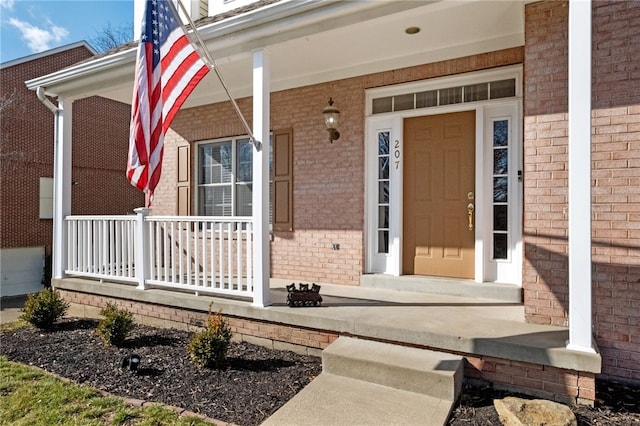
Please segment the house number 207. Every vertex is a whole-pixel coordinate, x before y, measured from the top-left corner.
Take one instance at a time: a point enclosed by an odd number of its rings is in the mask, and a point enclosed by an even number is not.
[[[400,144],[399,140],[395,140],[394,148],[395,166],[396,170],[400,169],[399,168],[400,162]]]

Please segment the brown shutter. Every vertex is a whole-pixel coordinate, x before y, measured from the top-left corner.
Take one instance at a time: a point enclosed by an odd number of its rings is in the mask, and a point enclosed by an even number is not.
[[[184,145],[177,148],[178,153],[177,188],[177,216],[186,216],[190,215],[190,208],[191,204],[190,195],[190,177],[191,173],[190,166],[190,145]]]
[[[293,231],[293,129],[282,130],[274,131],[273,140],[273,199],[272,203],[273,209],[273,231]]]

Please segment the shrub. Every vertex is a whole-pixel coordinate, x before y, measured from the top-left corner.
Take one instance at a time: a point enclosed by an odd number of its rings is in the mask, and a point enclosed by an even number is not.
[[[24,308],[22,309],[23,313],[20,318],[41,329],[51,329],[56,321],[63,317],[70,305],[65,302],[55,290],[48,288],[34,294],[29,294],[25,302]]]
[[[205,329],[197,333],[191,340],[188,346],[188,350],[190,357],[196,364],[210,368],[221,366],[225,362],[228,349],[232,335],[231,329],[223,317],[221,311],[215,313],[209,312],[207,325]]]
[[[133,314],[124,309],[119,309],[115,304],[107,303],[106,307],[103,308],[100,313],[104,318],[99,322],[97,329],[97,333],[106,344],[117,346],[121,346],[134,326],[133,318]]]

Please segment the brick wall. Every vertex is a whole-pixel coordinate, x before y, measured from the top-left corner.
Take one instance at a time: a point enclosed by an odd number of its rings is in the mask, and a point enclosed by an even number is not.
[[[567,73],[567,24],[568,10],[566,2],[542,2],[526,5],[525,36],[524,133],[524,219],[523,224],[525,255],[523,270],[523,285],[525,301],[525,312],[528,321],[567,326],[568,297],[567,274],[568,265],[567,254],[567,177]]]
[[[72,180],[76,182],[72,189],[72,214],[92,215],[101,214],[111,215],[132,213],[135,208],[144,206],[144,194],[131,185],[126,177],[129,137],[129,126],[131,110],[129,105],[100,97],[91,97],[74,102],[73,127],[73,144],[72,159],[73,165]]]
[[[294,232],[276,232],[273,238],[271,262],[272,277],[317,282],[358,285],[364,266],[364,125],[365,89],[521,63],[523,59],[523,48],[514,48],[456,59],[272,93],[271,98],[271,129],[293,128],[294,174]],[[192,144],[191,154],[192,170],[197,164],[195,141],[246,134],[228,102],[179,111],[165,140],[165,158],[162,177],[158,187],[152,213],[173,215],[177,212],[176,199],[177,145]],[[327,105],[329,97],[333,97],[341,116],[339,128],[342,137],[330,144],[320,111]],[[251,99],[238,99],[238,105],[247,119],[252,117]],[[339,250],[332,250],[332,242],[341,245]],[[194,201],[196,188],[192,181],[192,198]]]
[[[492,382],[495,388],[518,392],[565,403],[580,403],[592,405],[595,400],[595,377],[593,373],[580,372],[542,365],[491,357],[466,356],[465,371],[465,378],[472,381],[477,380]]]
[[[39,177],[53,177],[53,115],[37,98],[33,92],[27,90],[24,81],[56,71],[91,56],[90,52],[83,46],[40,59],[18,64],[11,67],[3,68],[0,74],[0,97],[6,99],[13,96],[13,102],[2,109],[0,123],[0,170],[2,190],[0,196],[1,219],[0,224],[0,244],[2,248],[10,247],[51,246],[52,230],[51,220],[40,220],[38,217]]]
[[[593,59],[594,91],[593,104],[594,111],[593,128],[593,214],[595,329],[598,344],[603,357],[603,373],[627,379],[640,380],[640,4],[636,2],[594,2],[594,48]]]
[[[603,357],[603,374],[626,379],[640,380],[640,253],[640,70],[640,4],[636,2],[612,1],[593,2],[593,67],[592,122],[593,276],[594,324],[597,343]],[[567,260],[567,24],[568,10],[566,2],[549,1],[526,5],[525,50],[525,130],[524,146],[525,160],[524,229],[525,256],[523,282],[527,321],[567,326],[568,293]]]
[[[49,253],[52,239],[52,219],[39,219],[39,177],[53,177],[54,116],[25,85],[24,81],[53,72],[92,56],[85,47],[78,47],[4,68],[1,73],[0,97],[5,98],[13,96],[15,101],[1,111],[0,154],[0,169],[2,189],[0,193],[0,243],[2,248],[15,247],[44,246]],[[124,172],[126,168],[130,107],[124,104],[95,97],[74,102],[73,157],[74,166],[71,178],[78,183],[72,189],[72,213],[77,214],[123,214],[143,205],[144,199],[127,181]]]
[[[71,309],[83,317],[99,318],[99,311],[109,303],[113,304],[132,313],[138,323],[154,326],[183,329],[191,331],[198,330],[207,323],[207,313],[200,311],[177,307],[154,304],[58,289],[62,298],[71,304]],[[334,332],[312,329],[258,320],[224,315],[234,335],[234,339],[271,347],[275,349],[285,349],[319,356],[319,352],[337,339],[338,334]]]

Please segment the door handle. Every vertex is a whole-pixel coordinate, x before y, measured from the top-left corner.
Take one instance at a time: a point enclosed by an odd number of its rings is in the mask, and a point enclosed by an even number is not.
[[[467,206],[468,216],[468,229],[469,231],[473,231],[474,227],[473,220],[473,213],[475,208],[473,203],[469,203]]]

